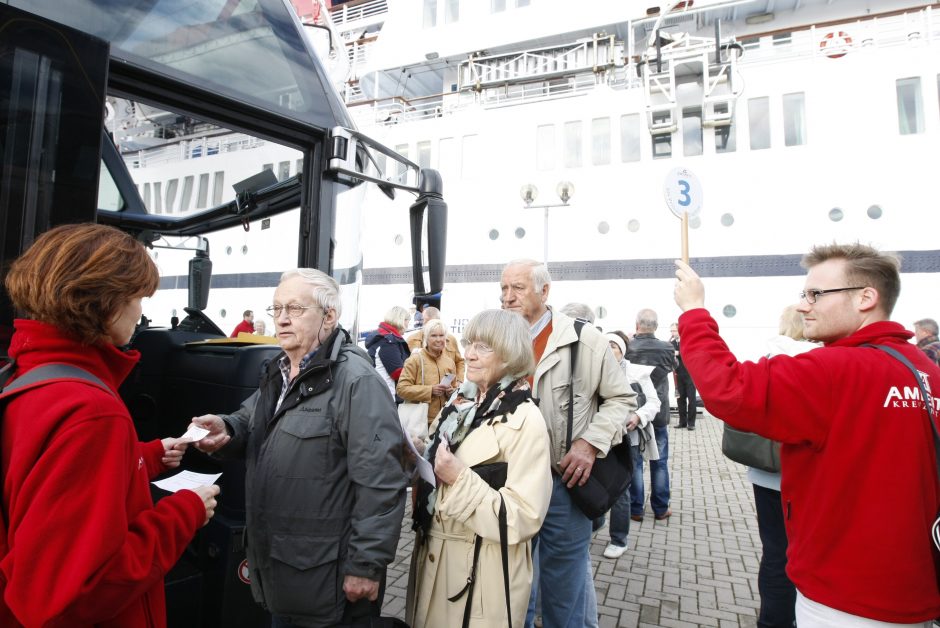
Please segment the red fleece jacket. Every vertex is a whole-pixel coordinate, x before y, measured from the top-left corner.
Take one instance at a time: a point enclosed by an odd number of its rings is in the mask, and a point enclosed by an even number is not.
[[[23,626],[165,627],[166,623],[163,578],[205,520],[205,511],[201,498],[191,491],[181,491],[152,504],[148,480],[164,470],[162,442],[138,443],[130,415],[121,400],[96,387],[76,382],[61,382],[16,395],[6,406],[0,436],[0,469],[2,473],[3,515],[7,525],[9,553],[0,558],[0,574],[6,581],[0,617],[10,611]],[[138,352],[123,352],[111,345],[82,346],[49,325],[18,319],[9,352],[17,361],[17,377],[42,363],[63,362],[78,366],[97,376],[115,391],[139,359]]]
[[[695,309],[680,316],[681,355],[709,412],[736,428],[748,430],[783,443],[781,453],[782,480],[781,491],[789,545],[787,574],[805,597],[844,612],[885,622],[914,623],[940,616],[940,598],[931,555],[930,526],[940,506],[940,498],[932,433],[914,377],[903,364],[877,349],[858,347],[864,343],[888,345],[901,353],[926,375],[927,387],[940,388],[940,369],[907,340],[913,335],[895,322],[879,322],[866,326],[850,336],[794,357],[782,356],[739,364],[719,335],[718,326],[705,309]]]

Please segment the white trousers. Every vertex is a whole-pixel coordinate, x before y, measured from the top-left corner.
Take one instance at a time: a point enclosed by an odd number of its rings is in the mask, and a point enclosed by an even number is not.
[[[932,622],[920,622],[913,624],[904,624],[884,622],[849,614],[823,605],[807,598],[797,590],[795,610],[796,621],[798,628],[881,628],[904,627],[931,628]]]

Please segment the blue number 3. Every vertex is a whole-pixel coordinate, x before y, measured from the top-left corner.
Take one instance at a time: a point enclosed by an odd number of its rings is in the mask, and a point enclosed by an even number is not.
[[[690,184],[685,180],[678,180],[681,189],[680,193],[681,197],[678,201],[678,204],[683,207],[688,207],[691,203],[691,198],[689,194]]]

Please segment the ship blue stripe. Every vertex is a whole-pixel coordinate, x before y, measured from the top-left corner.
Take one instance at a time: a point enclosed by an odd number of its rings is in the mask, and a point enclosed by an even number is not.
[[[675,267],[671,257],[627,260],[592,260],[569,262],[549,262],[549,268],[553,281],[575,281],[631,279],[666,279],[674,277]],[[738,277],[742,278],[763,277],[801,276],[806,273],[799,263],[803,255],[756,255],[741,256],[691,257],[691,264],[702,277]],[[504,264],[448,265],[445,275],[445,284],[476,283],[498,283]],[[211,285],[212,289],[277,287],[281,272],[249,273],[212,275]],[[903,273],[940,273],[940,250],[924,251],[901,251]],[[381,285],[412,284],[411,267],[366,268],[363,272],[363,285]],[[188,281],[186,275],[161,277],[160,289],[187,289]],[[341,285],[352,283],[357,267],[337,271],[333,274],[342,278]]]

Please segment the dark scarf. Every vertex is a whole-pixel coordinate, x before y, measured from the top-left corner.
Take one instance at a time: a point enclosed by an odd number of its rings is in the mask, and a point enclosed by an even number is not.
[[[437,427],[432,435],[424,457],[434,466],[437,451],[442,439],[442,433],[448,433],[451,452],[455,453],[470,433],[482,424],[492,425],[497,422],[505,423],[508,417],[523,403],[533,398],[527,379],[521,379],[504,381],[488,390],[484,398],[474,404],[472,398],[476,396],[476,386],[467,381],[443,409],[437,423]],[[413,515],[413,529],[420,530],[426,535],[431,525],[436,497],[436,487],[419,478],[417,489],[417,501]],[[476,411],[471,418],[467,421],[472,411]]]

